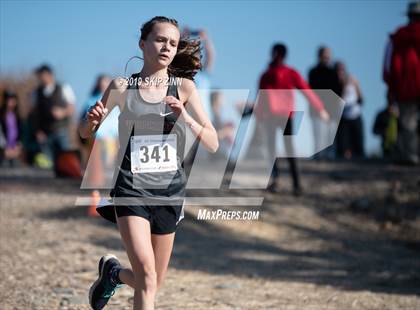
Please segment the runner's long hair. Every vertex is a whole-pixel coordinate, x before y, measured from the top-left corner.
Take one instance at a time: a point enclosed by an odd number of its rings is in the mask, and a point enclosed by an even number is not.
[[[193,80],[195,75],[202,67],[201,61],[201,57],[200,40],[193,40],[187,37],[181,37],[178,46],[177,53],[168,68],[169,73],[173,76],[187,78]],[[179,29],[178,22],[174,19],[169,18],[162,16],[155,16],[150,20],[143,24],[141,28],[141,36],[139,41],[139,45],[141,40],[146,40],[149,34],[152,30],[155,24],[160,23],[169,23],[175,26]]]

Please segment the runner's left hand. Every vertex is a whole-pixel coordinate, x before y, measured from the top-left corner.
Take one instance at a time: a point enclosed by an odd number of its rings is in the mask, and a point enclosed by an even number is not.
[[[163,101],[167,104],[172,108],[174,112],[180,119],[185,120],[188,115],[188,113],[185,108],[184,104],[179,100],[173,96],[166,96]]]

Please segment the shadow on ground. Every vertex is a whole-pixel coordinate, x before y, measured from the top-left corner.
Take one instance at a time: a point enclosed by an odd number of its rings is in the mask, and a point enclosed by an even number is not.
[[[308,208],[324,219],[339,225],[340,229],[336,230],[320,229],[311,229],[303,223],[294,223],[286,221],[273,222],[299,234],[305,244],[323,244],[310,250],[292,250],[283,244],[284,240],[275,243],[233,232],[226,227],[216,226],[210,221],[197,221],[191,213],[186,212],[186,217],[180,225],[171,262],[172,267],[182,270],[197,270],[215,274],[262,278],[283,281],[292,281],[335,286],[345,290],[364,290],[387,293],[420,295],[420,264],[419,255],[420,244],[415,242],[408,244],[397,239],[390,239],[380,231],[374,233],[363,228],[364,223],[370,220],[369,213],[365,213],[365,218],[353,213],[344,197],[330,196],[317,194],[312,191],[303,197],[296,199],[286,193],[281,193],[284,202],[291,204],[298,202],[301,207]],[[67,207],[38,215],[45,219],[56,220],[65,220],[69,218],[80,218],[87,225],[103,225],[112,229],[116,229],[115,225],[102,219],[86,219],[85,207]],[[318,172],[316,164],[308,164],[303,170],[304,177],[314,175],[322,177],[321,182],[335,182],[338,177],[342,181],[356,182],[358,167],[348,165],[341,171],[336,167],[322,173]],[[387,180],[390,174],[396,179],[412,178],[416,171],[401,170],[392,174],[392,171],[379,171],[377,166],[373,166],[366,174],[369,180]],[[121,240],[104,235],[93,238],[88,242],[101,246],[121,250]],[[265,200],[263,207],[264,212],[268,212],[274,218],[276,214],[276,208],[280,208],[274,195]],[[351,218],[352,226],[339,220],[336,215],[345,213]]]

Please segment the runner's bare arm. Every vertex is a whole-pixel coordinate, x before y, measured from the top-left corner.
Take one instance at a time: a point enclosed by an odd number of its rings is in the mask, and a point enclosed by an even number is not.
[[[197,89],[194,82],[188,79],[183,79],[181,84],[180,91],[180,100],[185,103],[186,110],[194,115],[194,118],[188,113],[185,118],[185,121],[192,131],[195,136],[201,141],[206,149],[212,153],[216,152],[219,146],[218,138],[217,133],[204,109]]]
[[[122,78],[115,78],[110,84],[105,91],[101,99],[95,103],[95,105],[90,108],[83,119],[80,123],[78,128],[80,136],[83,138],[87,138],[92,136],[98,129],[100,125],[105,119],[109,112],[118,104],[121,111],[123,105],[125,101],[126,91],[126,84]]]

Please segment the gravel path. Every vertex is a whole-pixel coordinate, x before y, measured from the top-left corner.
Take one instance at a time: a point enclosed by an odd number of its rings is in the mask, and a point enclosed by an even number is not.
[[[258,190],[244,192],[236,191],[235,195],[266,196],[262,207],[223,207],[223,209],[260,210],[259,221],[200,221],[196,219],[198,207],[187,206],[186,215],[177,233],[174,250],[167,278],[157,297],[157,309],[314,309],[420,309],[420,207],[419,190],[420,168],[387,166],[376,163],[318,163],[301,161],[305,195],[297,199],[290,195],[289,178],[283,177],[283,190],[277,195],[265,194]],[[2,273],[0,284],[0,309],[89,309],[86,292],[96,276],[97,259],[105,253],[115,253],[126,266],[128,261],[116,227],[102,219],[86,217],[86,207],[75,206],[75,197],[85,194],[79,188],[79,181],[53,179],[50,172],[25,168],[12,170],[1,168],[0,173],[0,266]],[[122,287],[111,300],[107,309],[131,309],[133,291],[128,287]]]

